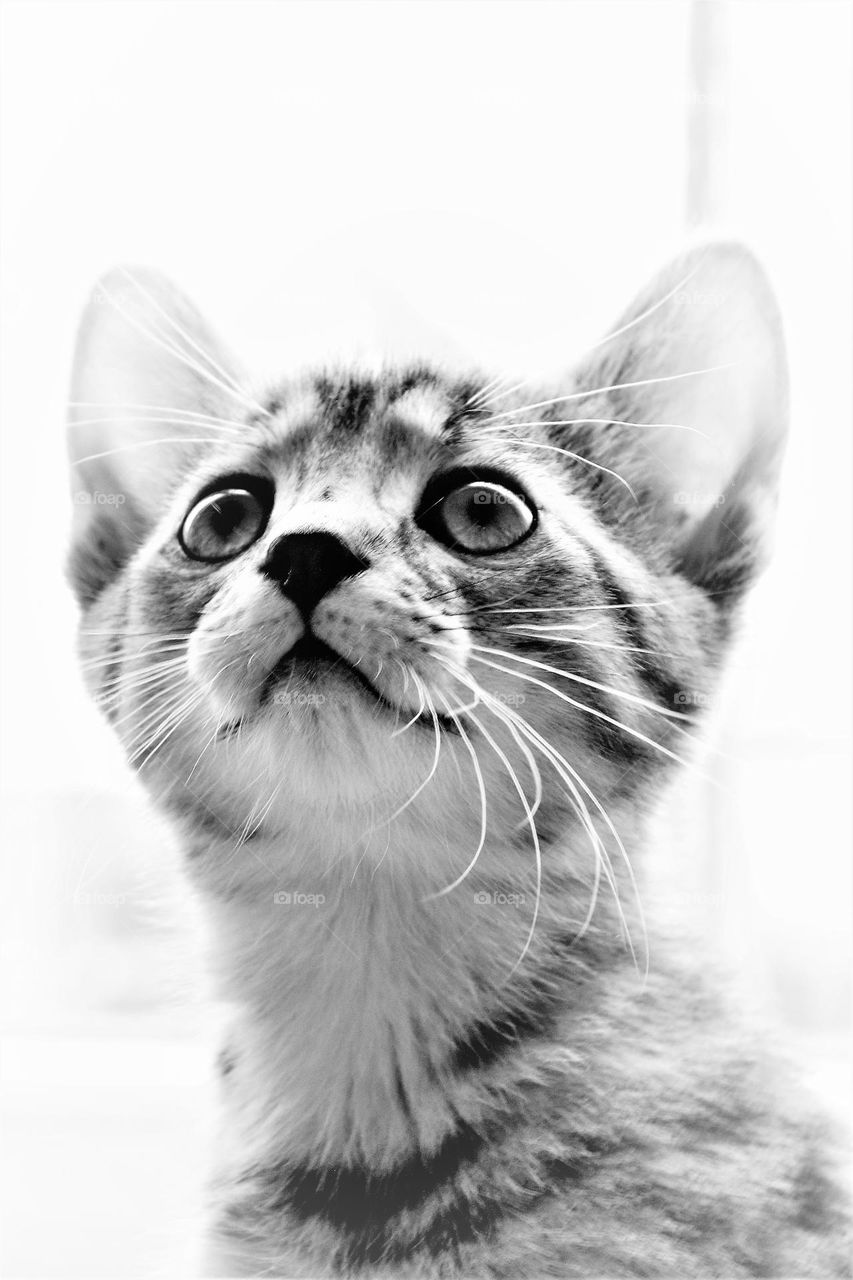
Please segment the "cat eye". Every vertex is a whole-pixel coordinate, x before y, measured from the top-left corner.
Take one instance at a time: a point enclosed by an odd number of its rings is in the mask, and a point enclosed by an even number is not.
[[[179,534],[179,541],[186,554],[193,559],[208,562],[218,562],[230,559],[244,551],[257,540],[266,526],[272,504],[271,486],[263,482],[253,480],[216,489],[201,496],[187,514]]]
[[[482,473],[472,480],[470,471],[462,471],[440,478],[429,486],[421,503],[418,518],[419,525],[433,537],[451,547],[474,555],[488,555],[509,549],[531,534],[536,522],[535,508],[527,496],[506,477],[491,473]]]

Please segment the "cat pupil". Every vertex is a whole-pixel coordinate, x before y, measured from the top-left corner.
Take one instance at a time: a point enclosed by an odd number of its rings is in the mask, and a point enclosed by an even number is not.
[[[471,522],[481,527],[486,527],[493,522],[496,514],[495,504],[489,500],[491,496],[479,489],[468,497],[466,514]]]
[[[225,539],[234,533],[244,521],[246,513],[244,504],[232,497],[221,499],[211,504],[211,529],[218,537]]]

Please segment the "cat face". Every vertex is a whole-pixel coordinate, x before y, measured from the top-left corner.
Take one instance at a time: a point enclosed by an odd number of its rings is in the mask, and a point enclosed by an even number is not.
[[[478,809],[548,831],[568,820],[588,821],[596,805],[644,789],[684,751],[690,714],[704,702],[740,595],[762,561],[785,424],[784,361],[772,302],[754,261],[737,248],[721,246],[685,257],[662,274],[563,388],[509,390],[422,367],[370,376],[343,371],[303,377],[256,398],[195,312],[158,278],[121,272],[105,280],[84,319],[78,348],[70,427],[77,521],[70,569],[83,609],[81,646],[89,682],[136,766],[162,801],[239,834],[284,831],[383,805],[422,822]]]

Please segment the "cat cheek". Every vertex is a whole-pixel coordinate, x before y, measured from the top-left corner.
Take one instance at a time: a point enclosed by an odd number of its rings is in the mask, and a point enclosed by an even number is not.
[[[225,641],[212,646],[205,643],[205,637],[194,639],[190,643],[188,657],[188,671],[193,684],[203,689],[211,711],[226,721],[238,719],[253,709],[257,704],[264,678],[259,667],[249,668],[250,655],[243,653],[241,647]]]
[[[296,642],[304,630],[297,611],[277,594],[233,591],[207,611],[188,644],[188,672],[192,682],[205,690],[212,711],[225,719],[236,719],[256,709],[269,674],[282,655]]]

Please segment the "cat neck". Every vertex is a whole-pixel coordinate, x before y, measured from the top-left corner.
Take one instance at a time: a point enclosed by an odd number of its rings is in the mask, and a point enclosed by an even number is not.
[[[476,1126],[492,1105],[483,1078],[498,1078],[521,1041],[545,1037],[576,1003],[589,1013],[592,986],[626,956],[604,902],[580,941],[577,935],[589,902],[589,886],[549,872],[530,933],[537,902],[535,860],[504,889],[494,871],[506,860],[488,848],[464,882],[442,896],[425,895],[423,879],[400,870],[413,864],[410,831],[401,823],[401,849],[390,845],[379,863],[360,862],[311,875],[307,867],[324,865],[319,852],[296,860],[303,869],[297,885],[285,890],[259,875],[249,891],[207,893],[218,991],[236,1007],[226,1060],[229,1069],[225,1092],[238,1161],[290,1160],[314,1166],[359,1164],[386,1171],[418,1151],[434,1151],[461,1122]],[[273,844],[257,842],[251,855],[258,866],[282,864],[282,851]],[[561,903],[561,917],[551,914],[549,902]],[[572,919],[566,916],[566,902],[576,904]],[[518,843],[508,853],[519,863]]]

